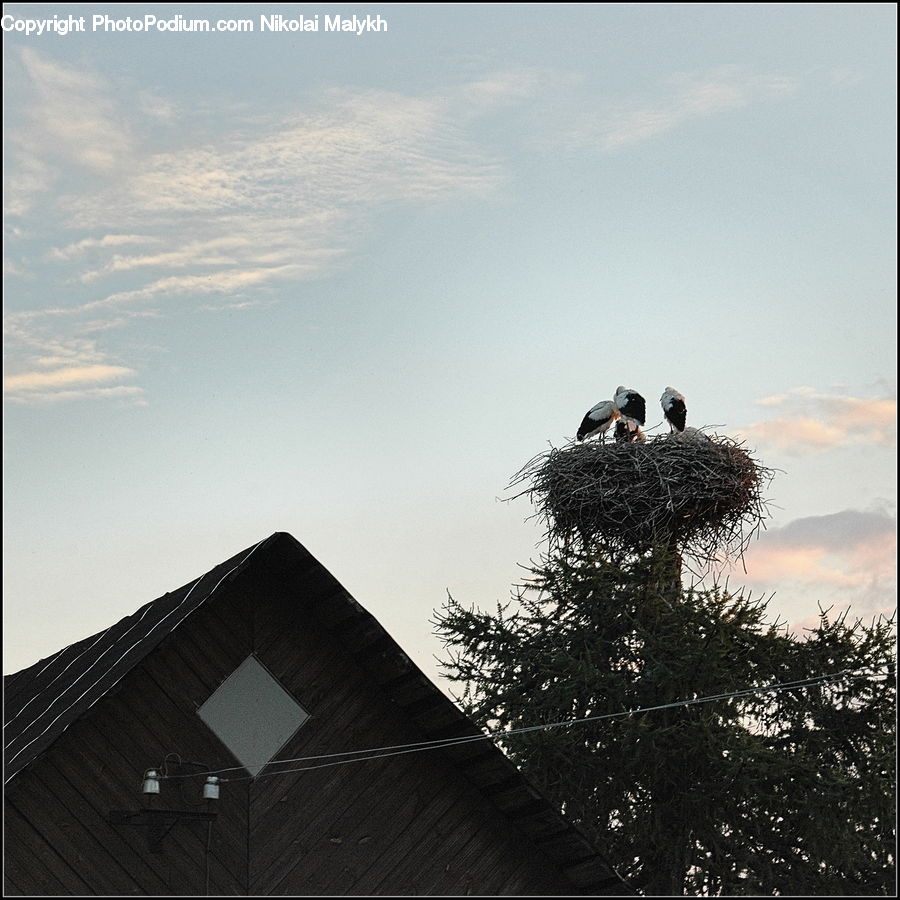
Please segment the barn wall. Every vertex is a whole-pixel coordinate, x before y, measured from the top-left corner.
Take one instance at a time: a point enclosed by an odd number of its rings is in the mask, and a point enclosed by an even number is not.
[[[256,779],[250,791],[250,891],[256,894],[438,894],[473,893],[566,894],[566,882],[556,867],[526,839],[436,750],[300,772]],[[318,624],[314,602],[273,581],[265,588],[266,600],[255,600],[254,652],[312,715],[280,755],[284,758],[317,756],[344,750],[405,744],[423,740],[405,712],[392,702],[348,652],[340,635]]]
[[[380,895],[475,894],[569,894],[570,884],[553,863],[476,789],[439,750],[249,780],[242,771],[222,785],[217,818],[208,833],[206,823],[179,824],[163,841],[161,853],[151,853],[142,829],[109,822],[109,810],[137,810],[146,801],[139,792],[142,773],[173,753],[220,769],[237,762],[197,716],[195,711],[251,651],[294,695],[312,715],[279,757],[313,756],[355,749],[412,743],[423,739],[406,710],[395,704],[349,651],[344,625],[324,614],[337,583],[314,561],[297,570],[241,577],[192,615],[11,783],[7,796],[5,873],[7,894],[203,895],[210,894]],[[158,807],[199,809],[202,778],[163,782]],[[352,607],[342,601],[332,606],[352,618]],[[483,765],[496,765],[492,753]]]
[[[216,767],[232,766],[236,762],[196,716],[195,709],[250,651],[250,616],[230,603],[203,609],[168,638],[108,694],[75,723],[37,760],[9,784],[6,799],[6,854],[7,894],[206,894],[207,840],[209,836],[209,891],[214,894],[245,894],[247,882],[247,782],[231,785],[216,808],[219,814],[207,836],[207,823],[180,823],[164,839],[161,853],[150,853],[144,829],[108,822],[110,809],[136,811],[146,803],[139,786],[145,769],[159,766],[168,753]],[[162,793],[145,804],[162,808],[205,810],[200,781],[163,781]]]

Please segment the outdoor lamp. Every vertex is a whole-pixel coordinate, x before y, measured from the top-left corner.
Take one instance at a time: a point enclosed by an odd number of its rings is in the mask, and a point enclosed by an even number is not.
[[[160,794],[160,789],[159,772],[154,769],[150,769],[145,774],[141,790],[145,794]]]
[[[203,797],[206,799],[219,799],[219,778],[216,776],[207,776],[203,789]]]

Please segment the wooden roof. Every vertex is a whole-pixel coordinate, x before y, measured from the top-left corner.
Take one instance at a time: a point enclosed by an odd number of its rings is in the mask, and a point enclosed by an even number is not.
[[[321,622],[340,637],[341,642],[420,730],[425,740],[460,738],[484,734],[465,714],[432,683],[382,627],[290,534],[278,532],[222,563],[193,582],[146,605],[104,631],[69,646],[23,670],[5,677],[5,782],[17,776],[201,605],[212,600],[223,585],[259,571],[302,585],[303,601]],[[560,866],[568,878],[586,894],[620,894],[633,893],[582,834],[562,817],[490,740],[474,740],[438,751]]]

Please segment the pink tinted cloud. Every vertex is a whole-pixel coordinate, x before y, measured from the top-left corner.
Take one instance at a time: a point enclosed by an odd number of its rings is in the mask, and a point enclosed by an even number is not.
[[[762,398],[756,403],[775,412],[774,417],[740,427],[739,432],[750,440],[776,448],[792,455],[802,455],[832,448],[864,443],[888,447],[896,446],[896,396],[859,397],[823,393],[809,387],[797,387],[783,394]]]
[[[890,594],[896,575],[896,519],[883,510],[866,511],[848,509],[834,514],[797,519],[784,526],[765,531],[759,541],[751,545],[744,557],[748,583],[758,587],[774,588],[786,581],[846,588],[881,586]]]

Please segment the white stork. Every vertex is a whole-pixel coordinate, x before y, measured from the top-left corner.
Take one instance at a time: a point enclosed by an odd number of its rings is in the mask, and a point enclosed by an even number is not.
[[[686,418],[686,405],[684,396],[671,386],[667,386],[660,399],[665,419],[670,423],[670,432],[682,432],[685,430]]]
[[[623,420],[629,432],[635,433],[635,440],[640,433],[640,426],[644,425],[646,417],[646,401],[637,391],[620,385],[616,390],[613,401]]]
[[[619,411],[611,400],[599,402],[587,412],[577,432],[577,440],[582,441],[596,434],[602,438],[605,433],[620,416]]]

